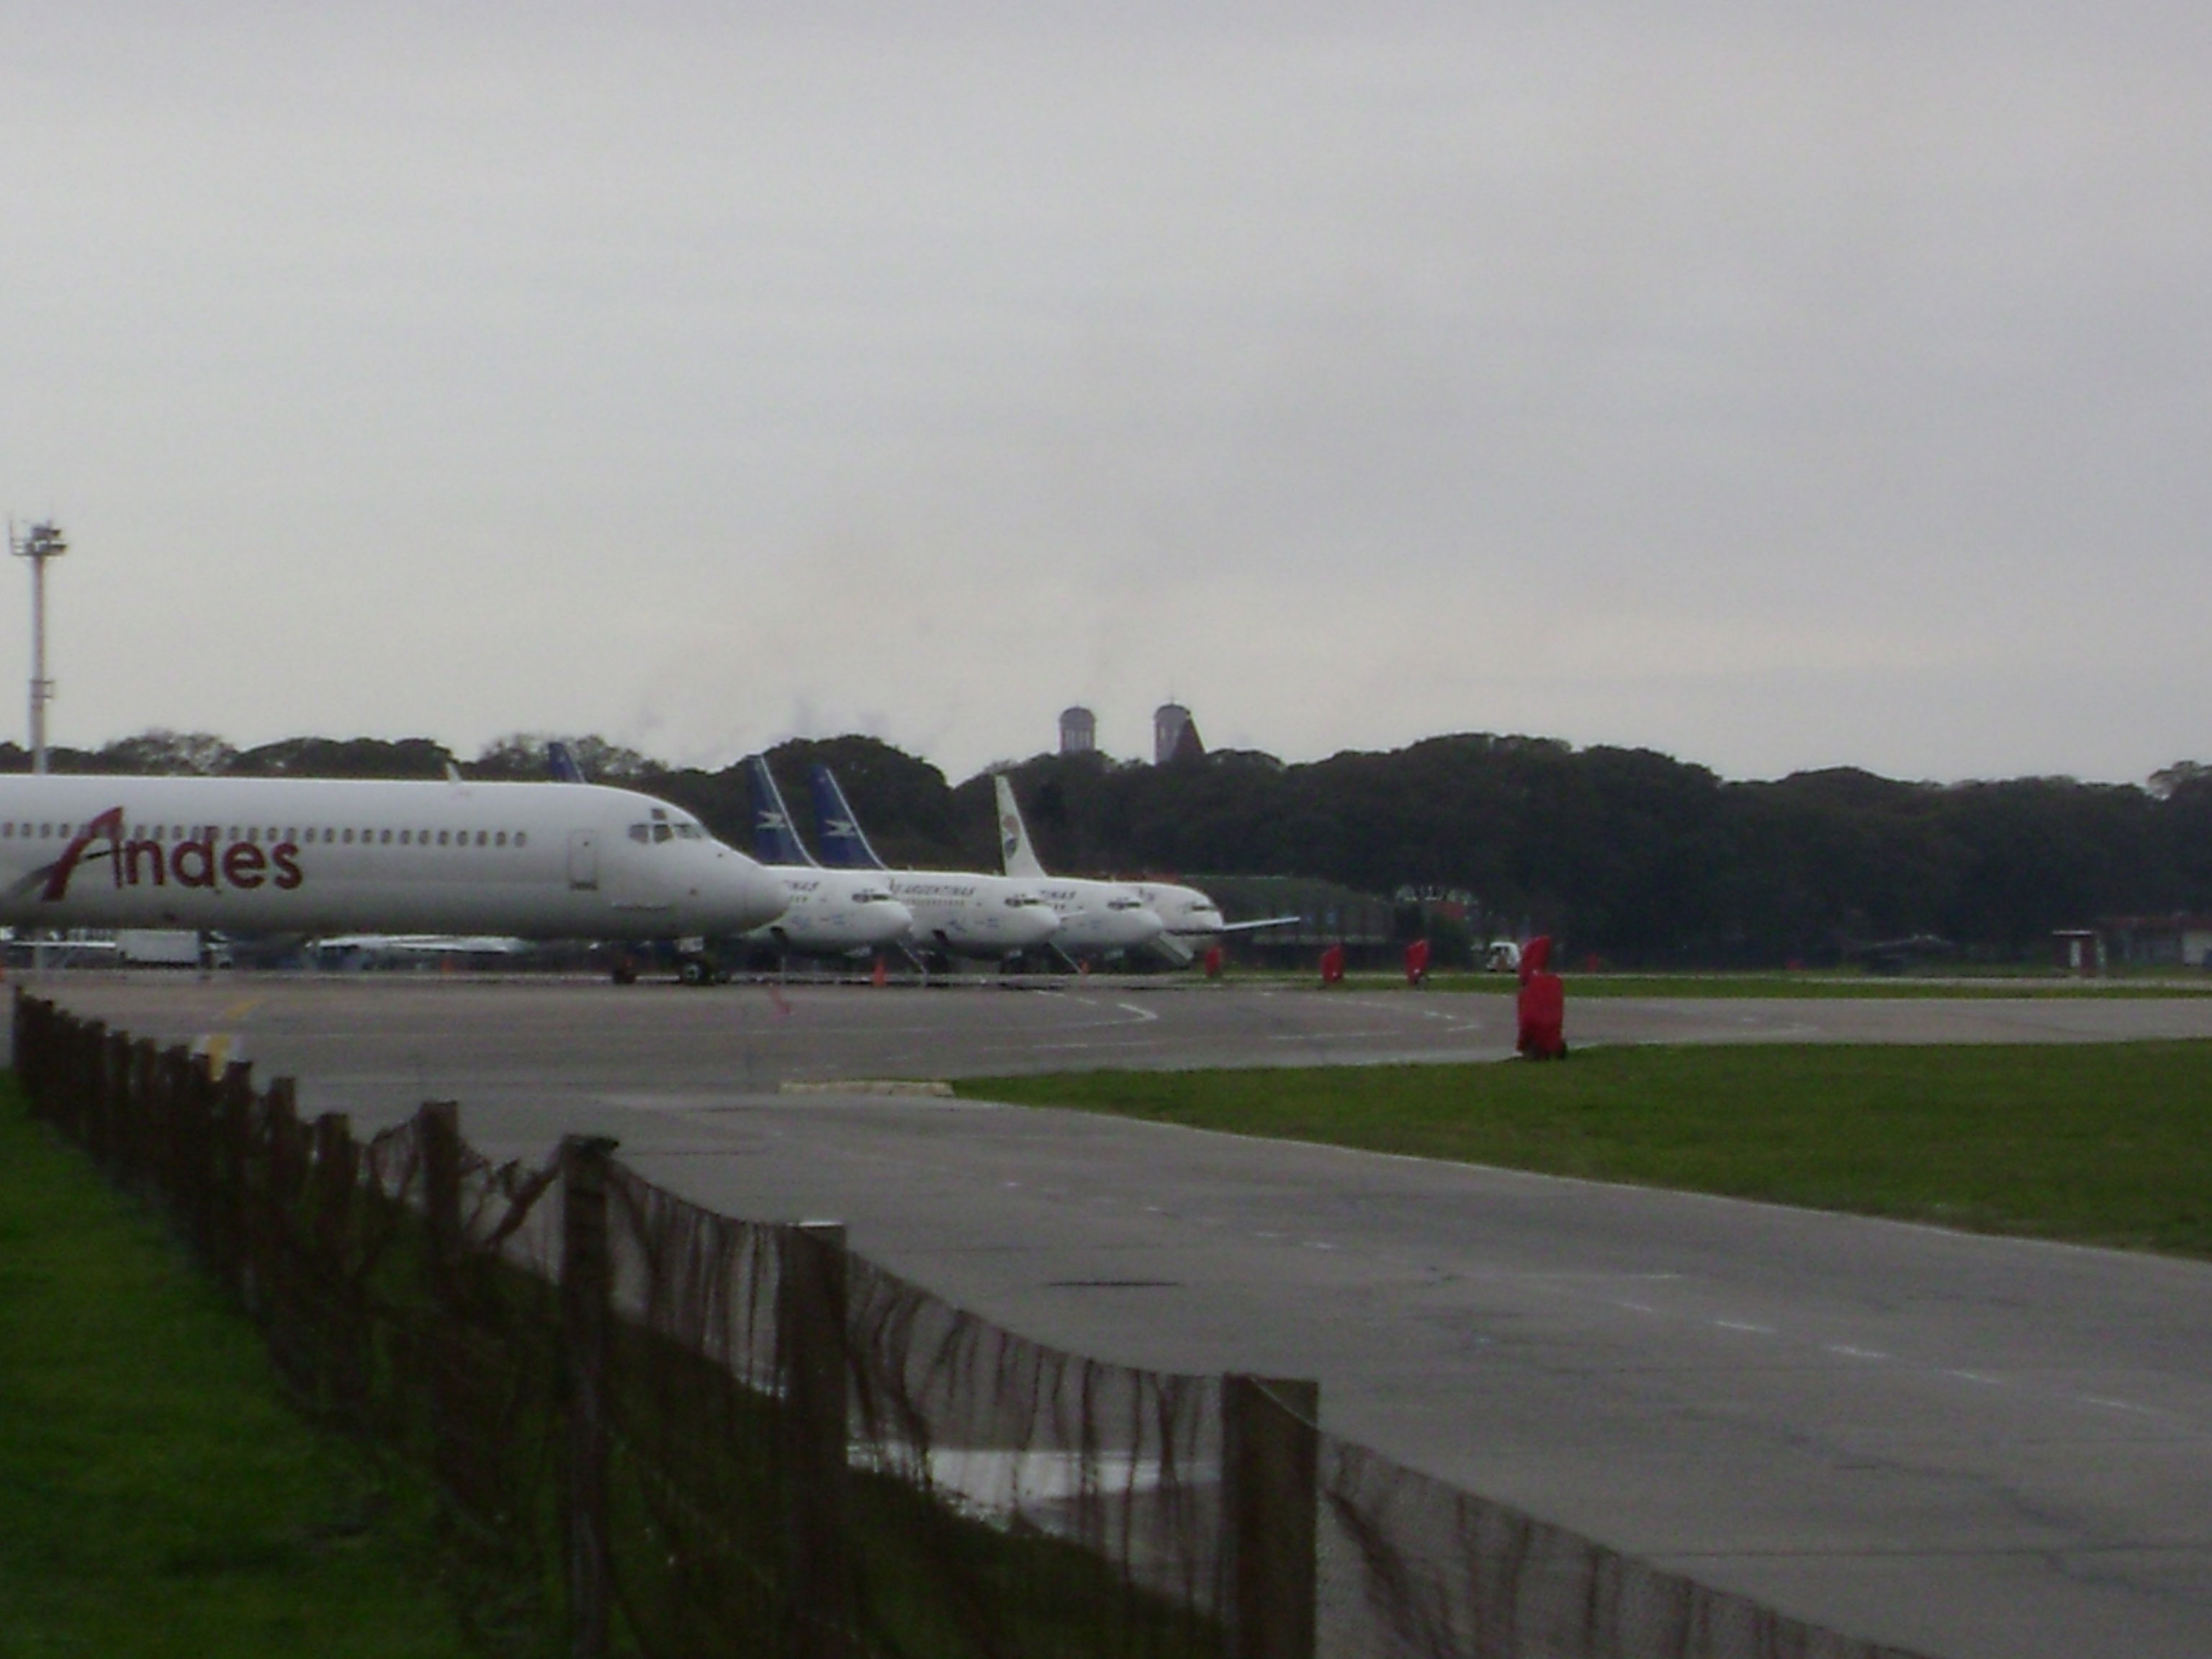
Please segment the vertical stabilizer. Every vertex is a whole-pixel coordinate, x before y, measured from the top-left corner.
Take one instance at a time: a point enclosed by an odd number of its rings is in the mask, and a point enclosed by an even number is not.
[[[552,781],[566,783],[581,783],[586,781],[583,769],[569,744],[559,739],[553,739],[547,744],[547,768]]]
[[[1000,836],[1004,872],[1008,876],[1027,878],[1042,878],[1046,874],[1030,842],[1008,776],[1003,773],[994,775]]]
[[[755,857],[764,865],[786,866],[818,866],[799,837],[763,754],[746,757],[753,798]]]
[[[817,819],[817,836],[826,866],[835,868],[887,870],[888,866],[872,847],[830,769],[818,763],[811,767],[809,775]]]

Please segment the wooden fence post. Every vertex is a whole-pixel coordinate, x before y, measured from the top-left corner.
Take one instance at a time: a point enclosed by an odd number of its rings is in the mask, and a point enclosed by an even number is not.
[[[1316,1642],[1316,1548],[1319,1460],[1317,1382],[1231,1375],[1223,1380],[1224,1516],[1231,1585],[1231,1654],[1234,1659],[1314,1659]]]
[[[248,1171],[253,1094],[249,1062],[234,1061],[226,1066],[215,1088],[216,1176],[211,1213],[214,1222],[210,1255],[216,1274],[232,1294],[250,1295],[245,1282],[249,1217]]]
[[[848,1279],[845,1227],[834,1222],[809,1222],[781,1230],[776,1306],[777,1346],[784,1390],[783,1431],[793,1659],[844,1659],[853,1612],[844,1536],[844,1504],[848,1425]]]
[[[612,1257],[608,1225],[608,1194],[614,1139],[571,1135],[562,1141],[562,1236],[560,1285],[566,1407],[566,1492],[563,1558],[572,1659],[603,1659],[609,1650],[611,1577],[608,1469]]]
[[[312,1280],[318,1294],[311,1338],[312,1366],[328,1407],[346,1429],[358,1432],[367,1427],[370,1342],[350,1258],[360,1171],[360,1149],[345,1114],[325,1113],[314,1123],[314,1224],[312,1238]]]

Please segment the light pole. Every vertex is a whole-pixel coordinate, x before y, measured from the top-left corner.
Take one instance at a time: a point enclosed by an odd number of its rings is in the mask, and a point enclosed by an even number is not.
[[[47,768],[45,708],[52,696],[53,683],[46,674],[45,632],[45,579],[46,562],[68,551],[68,545],[58,526],[50,520],[32,524],[19,537],[11,521],[9,531],[10,550],[15,556],[29,560],[32,572],[33,660],[29,690],[29,729],[34,775],[46,775]]]

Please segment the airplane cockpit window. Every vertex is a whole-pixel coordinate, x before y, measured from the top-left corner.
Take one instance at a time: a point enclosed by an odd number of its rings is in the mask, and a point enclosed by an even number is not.
[[[690,823],[679,823],[676,827],[677,834],[680,838],[687,840],[700,840],[705,838],[705,833],[700,825]]]
[[[644,823],[635,823],[629,826],[628,833],[630,839],[641,844],[648,843],[651,836],[650,826]]]
[[[657,843],[666,842],[673,838],[674,832],[671,825],[665,821],[657,821],[653,825],[653,840]]]

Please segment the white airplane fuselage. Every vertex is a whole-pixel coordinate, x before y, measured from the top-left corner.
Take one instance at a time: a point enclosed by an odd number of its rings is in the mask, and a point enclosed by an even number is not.
[[[1039,884],[986,874],[928,871],[872,872],[890,883],[895,896],[910,910],[914,919],[908,941],[917,949],[945,951],[958,956],[995,961],[1043,945],[1055,937],[1060,925],[1058,916],[1039,893]]]
[[[1076,955],[1108,954],[1143,948],[1160,939],[1164,932],[1163,919],[1127,884],[1094,879],[1046,876],[1036,882],[1037,888],[1060,919],[1060,929],[1054,942],[1063,950]]]
[[[865,953],[897,945],[908,938],[914,921],[913,912],[894,895],[890,877],[885,872],[828,869],[809,866],[771,865],[763,866],[781,884],[789,903],[781,918],[748,936],[756,941],[775,943],[805,955],[847,956]]]
[[[1219,941],[1225,932],[1225,921],[1218,904],[1202,890],[1182,884],[1152,882],[1132,883],[1134,891],[1159,917],[1168,935],[1200,951]]]
[[[781,884],[752,860],[717,841],[688,812],[631,791],[595,785],[147,776],[38,776],[0,775],[0,921],[21,927],[199,928],[243,932],[485,933],[533,938],[639,939],[742,933],[775,921],[787,903]]]

